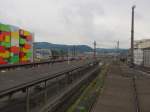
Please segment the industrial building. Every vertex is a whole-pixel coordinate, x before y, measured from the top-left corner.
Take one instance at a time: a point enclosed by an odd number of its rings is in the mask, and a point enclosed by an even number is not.
[[[143,40],[138,40],[134,41],[134,64],[136,65],[145,66],[149,67],[150,65],[150,39],[141,39]]]
[[[28,31],[21,29],[15,26],[3,24],[0,23],[0,64],[16,64],[29,63],[33,61],[33,39],[34,35]]]
[[[43,60],[47,60],[52,58],[52,54],[51,49],[47,49],[37,48],[39,49],[35,49],[35,53],[34,57],[35,55],[35,60],[40,60],[38,61]]]

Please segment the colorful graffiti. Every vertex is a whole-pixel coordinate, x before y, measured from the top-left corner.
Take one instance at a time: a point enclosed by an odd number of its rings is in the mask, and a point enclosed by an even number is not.
[[[28,63],[33,61],[33,34],[27,31],[14,26],[2,24],[0,22],[0,64],[15,64],[24,63]]]

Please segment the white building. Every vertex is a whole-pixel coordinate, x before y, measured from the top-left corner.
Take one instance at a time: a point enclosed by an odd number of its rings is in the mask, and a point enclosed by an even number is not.
[[[52,55],[52,53],[50,49],[36,49],[35,52],[35,58],[41,60],[42,60],[45,59],[43,60],[50,59],[51,59]]]
[[[149,60],[150,60],[150,59],[148,59],[150,56],[147,55],[149,54],[148,51],[150,50],[146,50],[144,49],[149,49],[150,47],[150,39],[141,39],[143,40],[138,40],[134,41],[134,64],[139,65],[145,65],[150,62],[144,62]]]
[[[150,39],[141,39],[143,40],[138,40],[134,41],[134,48],[137,49],[141,49],[150,48]]]

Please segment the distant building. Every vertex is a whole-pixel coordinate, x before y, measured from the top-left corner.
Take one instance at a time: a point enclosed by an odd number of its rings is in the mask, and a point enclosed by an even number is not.
[[[143,40],[138,40],[134,41],[134,48],[137,49],[141,49],[150,48],[150,39],[141,39]]]
[[[143,49],[134,49],[134,64],[139,65],[143,65]]]
[[[94,52],[84,52],[83,55],[87,57],[93,57],[94,56]],[[96,54],[97,56],[97,51]]]
[[[47,60],[52,58],[52,53],[50,49],[35,49],[35,59],[42,60]]]

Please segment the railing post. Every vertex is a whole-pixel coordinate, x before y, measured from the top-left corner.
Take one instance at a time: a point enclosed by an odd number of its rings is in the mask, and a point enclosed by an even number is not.
[[[30,112],[30,99],[29,88],[26,88],[26,112]]]
[[[47,101],[47,82],[45,80],[44,87],[45,85],[44,97],[45,105]]]
[[[68,72],[67,75],[67,84],[69,85],[71,82],[70,72]]]
[[[8,100],[11,101],[13,93],[10,93],[8,97]]]

